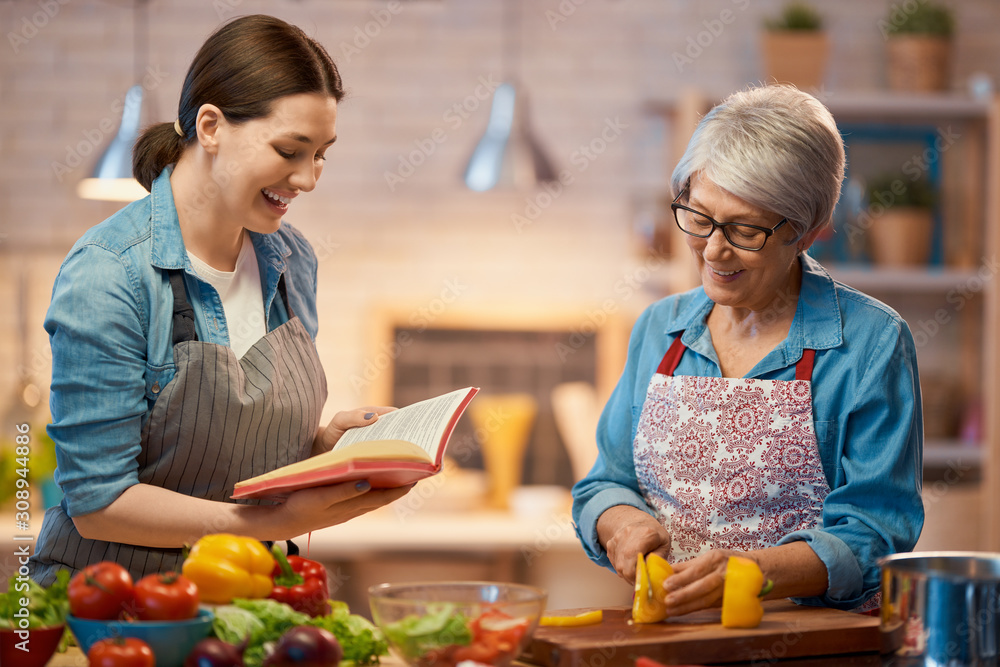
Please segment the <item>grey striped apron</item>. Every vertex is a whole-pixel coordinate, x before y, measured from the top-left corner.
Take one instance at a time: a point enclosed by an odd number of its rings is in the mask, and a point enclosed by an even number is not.
[[[309,456],[327,394],[326,380],[313,340],[290,307],[282,275],[277,285],[290,319],[261,338],[238,360],[230,347],[198,341],[194,329],[193,313],[179,270],[169,276],[174,297],[173,350],[176,372],[156,400],[141,435],[142,450],[137,462],[139,482],[214,501],[262,504],[267,500],[230,500],[235,483]],[[74,572],[100,560],[112,560],[127,568],[135,579],[153,572],[161,572],[179,568],[182,550],[153,548],[82,538],[61,505],[47,510],[36,552],[32,558],[32,578],[45,586],[52,582],[59,567]],[[205,533],[222,532],[207,525]]]

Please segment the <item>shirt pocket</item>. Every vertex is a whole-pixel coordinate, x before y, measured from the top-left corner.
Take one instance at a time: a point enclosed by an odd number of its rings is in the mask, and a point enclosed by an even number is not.
[[[829,421],[814,421],[814,428],[818,447],[822,453],[825,445],[828,445],[835,440],[837,429],[837,423],[834,419]]]
[[[631,438],[630,443],[634,444],[637,433],[643,405],[633,405],[631,407]]]
[[[836,472],[838,468],[837,463],[839,459],[836,448],[838,429],[838,424],[836,420],[828,421],[814,421],[814,428],[818,452],[827,482],[832,488],[837,477]]]
[[[147,363],[145,369],[145,396],[148,402],[150,409],[167,385],[173,378],[176,372],[176,365],[170,364],[160,366]]]

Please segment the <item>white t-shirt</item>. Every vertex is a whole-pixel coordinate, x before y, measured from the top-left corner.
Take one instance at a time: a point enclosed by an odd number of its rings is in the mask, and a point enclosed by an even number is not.
[[[230,346],[238,358],[243,356],[250,347],[266,334],[266,327],[263,306],[263,295],[255,252],[248,234],[244,232],[242,246],[233,272],[226,272],[215,269],[188,251],[188,256],[196,272],[216,289],[221,298],[230,339]]]

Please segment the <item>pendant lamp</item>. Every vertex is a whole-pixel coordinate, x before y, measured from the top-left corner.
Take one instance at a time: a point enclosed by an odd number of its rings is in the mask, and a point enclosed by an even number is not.
[[[124,102],[121,121],[117,133],[100,156],[90,176],[81,180],[77,186],[77,193],[81,198],[101,200],[129,202],[143,197],[148,193],[132,176],[132,151],[142,127],[144,94],[143,87],[137,83],[128,90]],[[140,81],[145,68],[144,63],[140,63],[140,43],[148,46],[147,0],[136,0],[133,10],[133,61],[135,68],[135,80]]]
[[[472,190],[483,192],[498,186],[510,188],[526,189],[557,180],[556,170],[539,142],[530,125],[526,93],[519,81],[520,67],[520,0],[502,0],[504,8],[503,53],[505,80],[494,92],[487,128],[474,150],[464,173],[465,184]],[[509,69],[512,65],[515,74],[511,75]]]

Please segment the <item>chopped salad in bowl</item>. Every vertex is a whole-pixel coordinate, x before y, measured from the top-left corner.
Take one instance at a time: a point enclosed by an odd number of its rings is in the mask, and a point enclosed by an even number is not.
[[[517,584],[470,581],[423,583],[388,583],[370,587],[369,592],[372,618],[382,631],[393,653],[413,667],[451,667],[466,662],[505,667],[522,652],[536,627],[546,602],[546,593],[541,589]]]

